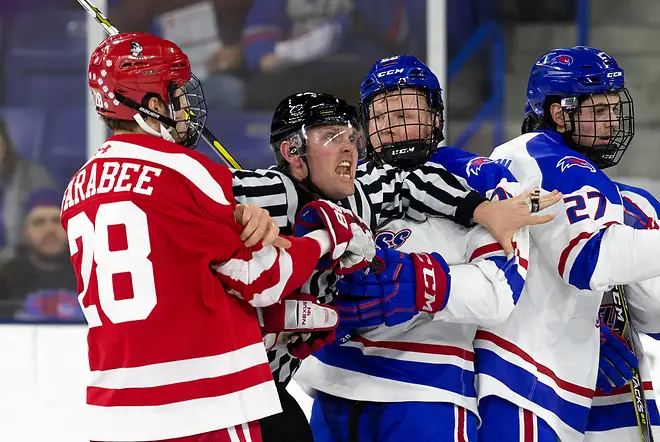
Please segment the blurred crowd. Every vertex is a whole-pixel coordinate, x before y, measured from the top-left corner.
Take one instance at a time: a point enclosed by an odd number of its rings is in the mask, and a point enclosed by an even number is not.
[[[267,146],[269,114],[284,95],[307,90],[330,93],[357,103],[360,82],[375,60],[395,54],[410,54],[425,59],[427,34],[426,0],[109,0],[107,15],[120,31],[148,31],[177,42],[190,57],[194,72],[202,80],[210,114],[209,125],[224,138],[247,167],[267,167],[271,158]],[[59,223],[60,198],[70,176],[84,163],[86,157],[85,130],[87,48],[86,43],[86,14],[74,0],[0,0],[0,214],[0,320],[82,321],[75,278],[70,265],[68,241]],[[553,14],[556,19],[572,19],[570,0],[563,0],[541,6],[515,0],[448,0],[448,57],[454,57],[480,24],[506,16],[515,20],[533,20]]]

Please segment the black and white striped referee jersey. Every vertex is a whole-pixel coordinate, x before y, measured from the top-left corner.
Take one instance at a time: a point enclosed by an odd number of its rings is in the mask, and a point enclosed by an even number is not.
[[[465,181],[448,172],[440,164],[428,163],[413,171],[402,171],[389,166],[377,166],[371,161],[357,168],[354,195],[338,203],[367,221],[374,232],[380,223],[389,219],[405,216],[422,222],[429,216],[445,216],[462,225],[470,226],[474,209],[486,199],[468,187]],[[291,235],[297,213],[314,198],[286,174],[276,169],[233,170],[233,192],[237,203],[255,204],[267,210],[280,228],[282,234]],[[332,271],[316,271],[299,291],[316,296],[323,303],[331,302],[335,294],[337,277]],[[275,382],[287,384],[301,363],[293,358],[284,350],[269,351],[269,359]]]

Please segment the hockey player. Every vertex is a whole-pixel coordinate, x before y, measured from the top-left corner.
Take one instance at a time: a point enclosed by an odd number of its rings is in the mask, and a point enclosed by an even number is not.
[[[305,361],[296,379],[306,387],[317,390],[311,420],[315,441],[399,441],[413,438],[417,441],[477,441],[477,404],[474,383],[474,355],[472,344],[478,325],[494,325],[505,321],[519,298],[527,268],[527,231],[518,232],[516,253],[508,258],[491,235],[482,226],[469,230],[440,217],[417,222],[403,215],[380,221],[377,242],[385,250],[379,253],[387,265],[385,271],[357,280],[338,282],[341,295],[333,302],[341,315],[340,328],[350,330],[352,325],[377,327],[362,330],[342,345],[327,346]],[[361,87],[363,111],[368,118],[368,131],[377,161],[395,166],[399,171],[423,167],[442,139],[442,105],[441,90],[436,76],[415,57],[404,56],[385,59],[375,64]],[[495,194],[504,195],[517,186],[510,174],[504,168],[500,177],[492,177],[493,184],[504,182]],[[444,309],[435,313],[426,310],[426,301],[443,298]],[[543,208],[559,199],[560,195],[552,195],[534,203]],[[424,266],[441,267],[445,272],[435,272],[433,280],[426,275]],[[399,252],[429,252],[404,254]]]
[[[340,202],[369,223],[372,228],[387,218],[406,215],[418,220],[425,220],[428,215],[445,215],[457,223],[469,226],[475,221],[487,226],[496,239],[512,250],[511,237],[523,225],[540,221],[532,215],[522,199],[492,203],[467,187],[441,166],[432,164],[414,171],[399,171],[390,166],[379,166],[370,161],[358,168],[358,161],[364,157],[364,147],[357,110],[342,100],[326,94],[307,92],[286,97],[278,106],[274,114],[271,130],[271,143],[277,162],[277,170],[234,171],[234,193],[239,203],[251,202],[267,209],[284,233],[291,233],[297,215],[305,204],[320,197]],[[284,389],[301,362],[298,358],[293,358],[288,348],[279,347],[269,353],[271,368],[278,385],[284,413],[264,419],[262,425],[265,441],[313,440],[304,413]],[[334,296],[337,277],[333,272],[319,271],[302,287],[301,292],[329,302]],[[312,350],[329,340],[322,333],[304,334],[297,343]],[[434,116],[439,125],[439,113]],[[311,342],[301,343],[302,337]]]
[[[188,57],[172,42],[146,34],[131,33],[112,36],[103,41],[92,54],[89,67],[89,84],[98,112],[114,134],[73,177],[63,197],[61,220],[68,237],[72,261],[78,281],[79,300],[89,326],[88,340],[91,375],[87,391],[89,435],[94,441],[260,441],[258,419],[281,411],[254,308],[272,305],[307,281],[319,258],[328,252],[334,257],[342,255],[339,265],[361,267],[374,252],[370,233],[356,224],[358,219],[323,201],[311,210],[324,217],[326,230],[315,231],[304,238],[291,238],[288,249],[254,242],[267,231],[246,217],[260,215],[243,207],[237,211],[231,189],[232,177],[228,169],[191,150],[203,129],[206,114],[200,83],[191,73]],[[247,225],[242,237],[235,215]]]
[[[643,383],[641,390],[644,392],[646,407],[643,407],[641,397],[635,398],[631,393],[630,379],[632,375],[624,364],[612,364],[604,353],[603,343],[609,328],[618,325],[623,312],[617,312],[612,291],[605,292],[601,303],[599,316],[601,323],[601,354],[596,389],[588,419],[585,441],[602,441],[637,440],[640,436],[640,431],[647,431],[646,419],[650,422],[654,438],[660,437],[658,430],[660,419],[651,382],[650,372],[641,343],[637,336],[637,331],[642,331],[655,338],[659,339],[660,323],[657,319],[657,313],[660,306],[660,278],[654,278],[624,286],[630,314],[630,322],[627,327],[630,331],[636,347],[636,355],[628,354],[629,359],[639,358],[638,367]],[[658,216],[660,205],[655,197],[645,190],[621,183],[615,183],[621,195],[625,224],[636,229],[649,230],[658,230]],[[530,132],[540,128],[544,125],[543,121],[536,118],[529,118],[523,127],[523,131]],[[608,342],[618,345],[620,354],[626,355],[626,350],[621,348],[623,344],[621,337],[610,331]],[[646,433],[642,441],[649,440]]]
[[[549,210],[558,216],[546,226],[529,229],[533,242],[531,260],[543,264],[537,271],[530,271],[521,300],[506,324],[478,332],[475,343],[480,417],[483,421],[479,438],[484,441],[525,437],[534,440],[581,441],[587,428],[587,420],[597,379],[600,342],[598,314],[603,293],[616,285],[638,282],[660,275],[660,263],[650,259],[660,244],[660,232],[653,230],[637,230],[625,224],[623,200],[620,189],[601,170],[618,163],[634,136],[632,100],[624,84],[624,72],[607,53],[588,47],[553,50],[543,55],[532,68],[527,89],[528,110],[523,128],[523,135],[495,149],[491,158],[507,166],[523,186],[540,185],[544,189],[558,188],[564,195],[563,201]]]
[[[518,440],[522,438],[532,440],[557,440],[556,436],[550,428],[528,411],[500,403],[498,409],[501,418],[506,420],[503,426],[494,428],[497,417],[493,415],[492,409],[487,409],[491,421],[488,429],[482,428],[480,432],[480,438],[484,440]],[[476,189],[485,192],[493,189],[494,183],[498,182],[500,177],[507,174],[501,165],[491,160],[473,155],[465,152],[461,153],[449,148],[443,148],[432,159],[443,163],[451,171],[463,176]],[[634,358],[626,360],[627,350],[621,352],[621,347],[614,346],[610,348],[603,347],[603,350],[611,350],[603,353],[613,358],[613,360],[601,357],[605,363],[613,365],[620,371],[629,370],[629,366],[635,362]],[[500,366],[490,367],[477,357],[478,365],[477,369],[488,368],[495,368],[497,374],[507,379],[525,374],[511,366],[504,367]],[[536,329],[540,324],[543,328],[544,321],[542,315],[536,315],[526,329],[521,317],[517,323],[517,336],[521,336],[520,330],[526,331],[529,327],[537,336]],[[534,364],[534,360],[515,346],[509,345],[501,339],[493,339],[497,343],[513,351],[515,356],[524,357],[529,364]],[[402,231],[395,235],[386,232],[388,240],[395,244],[401,244],[406,242],[411,233],[406,231]],[[548,305],[543,302],[544,296],[539,294],[540,298],[533,298],[540,308],[550,309],[557,305],[563,305],[559,302]],[[559,325],[560,330],[578,326],[570,323],[585,320],[579,317],[572,321],[570,316],[558,317],[568,321],[565,326]],[[552,376],[557,379],[555,374],[546,367],[538,366],[538,376]],[[545,390],[539,399],[544,403],[552,405],[560,401],[553,402]],[[545,346],[552,349],[552,342],[538,341],[537,349]],[[386,298],[388,303],[395,304],[396,296],[400,296],[401,290],[395,296]],[[530,265],[537,266],[542,271],[544,266],[533,259]],[[477,356],[481,353],[485,357],[490,357],[489,351],[478,351]],[[378,308],[372,300],[371,312],[378,312]],[[532,255],[539,259],[539,252],[532,247]],[[586,366],[591,365],[591,360],[595,365],[597,358],[585,361]],[[520,304],[527,302],[526,293],[523,293]],[[484,338],[492,338],[493,334],[479,333]],[[574,365],[579,366],[582,359],[576,357]],[[562,387],[571,387],[565,383],[558,382]],[[587,324],[593,327],[594,320],[589,320]],[[544,387],[541,383],[537,381],[534,385]],[[387,310],[387,306],[381,306],[381,310]],[[390,315],[387,319],[391,321],[394,315]],[[514,318],[517,314],[518,308],[513,313]],[[382,367],[373,366],[383,372]],[[548,316],[554,310],[547,310]],[[561,360],[557,354],[556,362]],[[594,382],[595,378],[596,367],[594,367]],[[598,343],[594,351],[599,349]],[[551,321],[558,322],[553,317]],[[480,346],[478,340],[475,346]],[[535,394],[528,397],[535,398]],[[571,409],[576,412],[576,407]],[[520,414],[520,422],[517,421]],[[390,389],[394,386],[388,385]]]
[[[529,113],[523,126],[524,135],[496,149],[491,160],[468,155],[464,160],[444,149],[432,158],[469,181],[471,186],[484,192],[493,187],[487,178],[481,185],[478,176],[501,173],[502,165],[508,167],[523,186],[541,185],[543,189],[559,188],[564,194],[563,203],[550,209],[558,216],[551,224],[531,228],[530,272],[519,303],[506,324],[480,330],[474,343],[481,424],[479,441],[521,440],[564,441],[582,440],[599,369],[608,366],[623,374],[617,382],[624,381],[638,361],[603,323],[600,327],[597,315],[603,290],[617,284],[644,279],[658,269],[642,271],[626,261],[622,263],[612,244],[625,235],[637,236],[625,226],[620,193],[599,169],[616,164],[633,137],[632,103],[623,83],[623,72],[608,54],[591,48],[572,48],[553,51],[541,57],[531,72],[528,90]]]
[[[629,327],[634,326],[631,330],[639,359],[639,365],[648,416],[644,417],[650,422],[654,440],[660,440],[660,419],[646,355],[635,332],[643,332],[656,339],[660,339],[660,278],[653,278],[642,282],[626,285],[625,291],[631,318]],[[638,422],[637,413],[642,399],[633,397],[630,385],[627,383],[619,388],[600,390],[596,390],[589,416],[585,441],[592,442],[611,442],[640,440],[640,425],[644,426],[642,418]],[[657,230],[660,222],[660,202],[645,190],[620,183],[616,183],[622,198],[625,224],[636,229],[647,230]],[[606,292],[601,303],[600,314],[601,323],[614,327],[620,316],[613,301],[612,292]]]

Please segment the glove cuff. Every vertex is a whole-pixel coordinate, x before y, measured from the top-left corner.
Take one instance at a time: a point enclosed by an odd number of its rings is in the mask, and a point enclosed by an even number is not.
[[[449,273],[449,268],[445,261],[439,254],[419,253],[411,253],[414,265],[416,281],[416,301],[417,307],[420,312],[434,313],[442,310],[446,307],[449,297],[451,280]]]

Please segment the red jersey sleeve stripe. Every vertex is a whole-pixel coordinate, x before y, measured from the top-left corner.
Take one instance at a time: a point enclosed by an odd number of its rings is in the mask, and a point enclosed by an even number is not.
[[[278,258],[278,250],[274,247],[265,247],[257,251],[247,250],[248,259],[234,258],[222,264],[215,266],[215,271],[232,280],[248,286],[253,283],[265,272],[272,268]]]
[[[284,297],[302,286],[310,277],[320,258],[321,248],[316,239],[304,238],[288,238],[293,245],[287,249],[277,248],[270,246],[263,248],[275,250],[276,258],[269,268],[262,264],[258,264],[255,268],[261,271],[258,277],[252,278],[249,273],[252,260],[269,259],[272,255],[266,252],[259,255],[248,251],[250,259],[242,259],[232,258],[230,267],[224,267],[226,263],[219,265],[217,274],[227,292],[243,299],[255,307],[265,307],[277,303]],[[240,281],[229,277],[228,273],[242,276]]]

